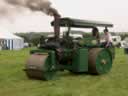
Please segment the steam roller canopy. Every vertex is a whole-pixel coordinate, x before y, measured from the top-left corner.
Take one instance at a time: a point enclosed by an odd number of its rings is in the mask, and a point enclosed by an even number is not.
[[[32,54],[28,60],[26,66],[26,73],[29,78],[38,79],[48,80],[51,79],[54,72],[50,70],[51,66],[49,65],[49,61],[48,54]]]
[[[92,48],[94,49],[90,49],[89,54],[89,73],[96,74],[103,74],[109,72],[112,67],[112,56],[109,50],[108,49],[98,48]]]

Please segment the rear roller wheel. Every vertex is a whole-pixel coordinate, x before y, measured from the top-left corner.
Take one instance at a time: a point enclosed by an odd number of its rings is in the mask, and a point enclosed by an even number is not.
[[[111,53],[108,49],[98,48],[94,48],[90,50],[89,53],[89,73],[94,74],[103,74],[109,72],[112,67],[112,57]]]

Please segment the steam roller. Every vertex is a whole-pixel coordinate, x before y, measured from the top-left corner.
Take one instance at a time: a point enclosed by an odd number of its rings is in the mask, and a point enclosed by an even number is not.
[[[100,75],[110,72],[115,55],[115,53],[114,46],[109,46],[111,47],[106,48],[99,42],[99,38],[95,37],[94,35],[95,31],[94,30],[98,27],[103,27],[107,28],[109,27],[113,27],[113,24],[106,23],[102,22],[86,20],[75,19],[71,18],[60,18],[60,16],[55,16],[55,20],[51,22],[51,25],[54,26],[54,36],[45,38],[40,45],[36,50],[31,50],[30,53],[30,57],[29,57],[25,66],[25,71],[27,76],[31,79],[51,80],[52,79],[54,78],[57,72],[62,71],[68,70],[70,72],[79,74],[83,73],[87,74],[85,73]],[[78,36],[80,35],[71,35],[71,28],[90,28],[93,30],[93,34],[89,36],[81,37]],[[65,28],[69,30],[64,31],[62,36],[60,33],[61,32],[60,27],[64,27]]]

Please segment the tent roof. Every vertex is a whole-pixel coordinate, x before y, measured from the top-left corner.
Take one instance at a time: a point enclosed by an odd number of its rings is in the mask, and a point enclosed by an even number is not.
[[[61,26],[65,27],[63,26],[68,25],[72,27],[84,28],[88,28],[99,27],[113,27],[113,24],[111,23],[105,22],[95,21],[89,20],[85,20],[70,18],[61,18],[60,21],[60,26]],[[54,21],[50,24],[54,25]]]
[[[24,39],[22,38],[17,36],[13,34],[6,32],[8,33],[4,33],[0,32],[0,39]]]

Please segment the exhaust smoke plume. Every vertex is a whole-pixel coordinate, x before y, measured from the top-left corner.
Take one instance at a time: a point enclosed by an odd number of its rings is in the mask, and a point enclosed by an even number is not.
[[[49,30],[49,33],[52,28],[50,29],[47,29],[48,25],[50,28],[50,24],[49,22],[53,19],[42,15],[45,15],[41,13],[44,13],[48,15],[56,17],[60,16],[57,10],[52,7],[51,5],[52,3],[47,0],[0,0],[0,32],[6,32],[6,28],[8,31],[9,32],[40,32]]]
[[[13,8],[11,5],[8,4],[8,5],[4,1],[0,1],[0,17],[7,16],[8,17],[8,15],[11,15],[10,12]],[[13,10],[12,13],[13,13]],[[8,6],[8,7],[7,7]]]
[[[47,0],[6,0],[9,4],[17,6],[29,8],[31,11],[40,11],[46,13],[46,14],[51,16],[55,15],[59,15],[58,11],[55,9],[51,7],[51,2],[50,2]]]

